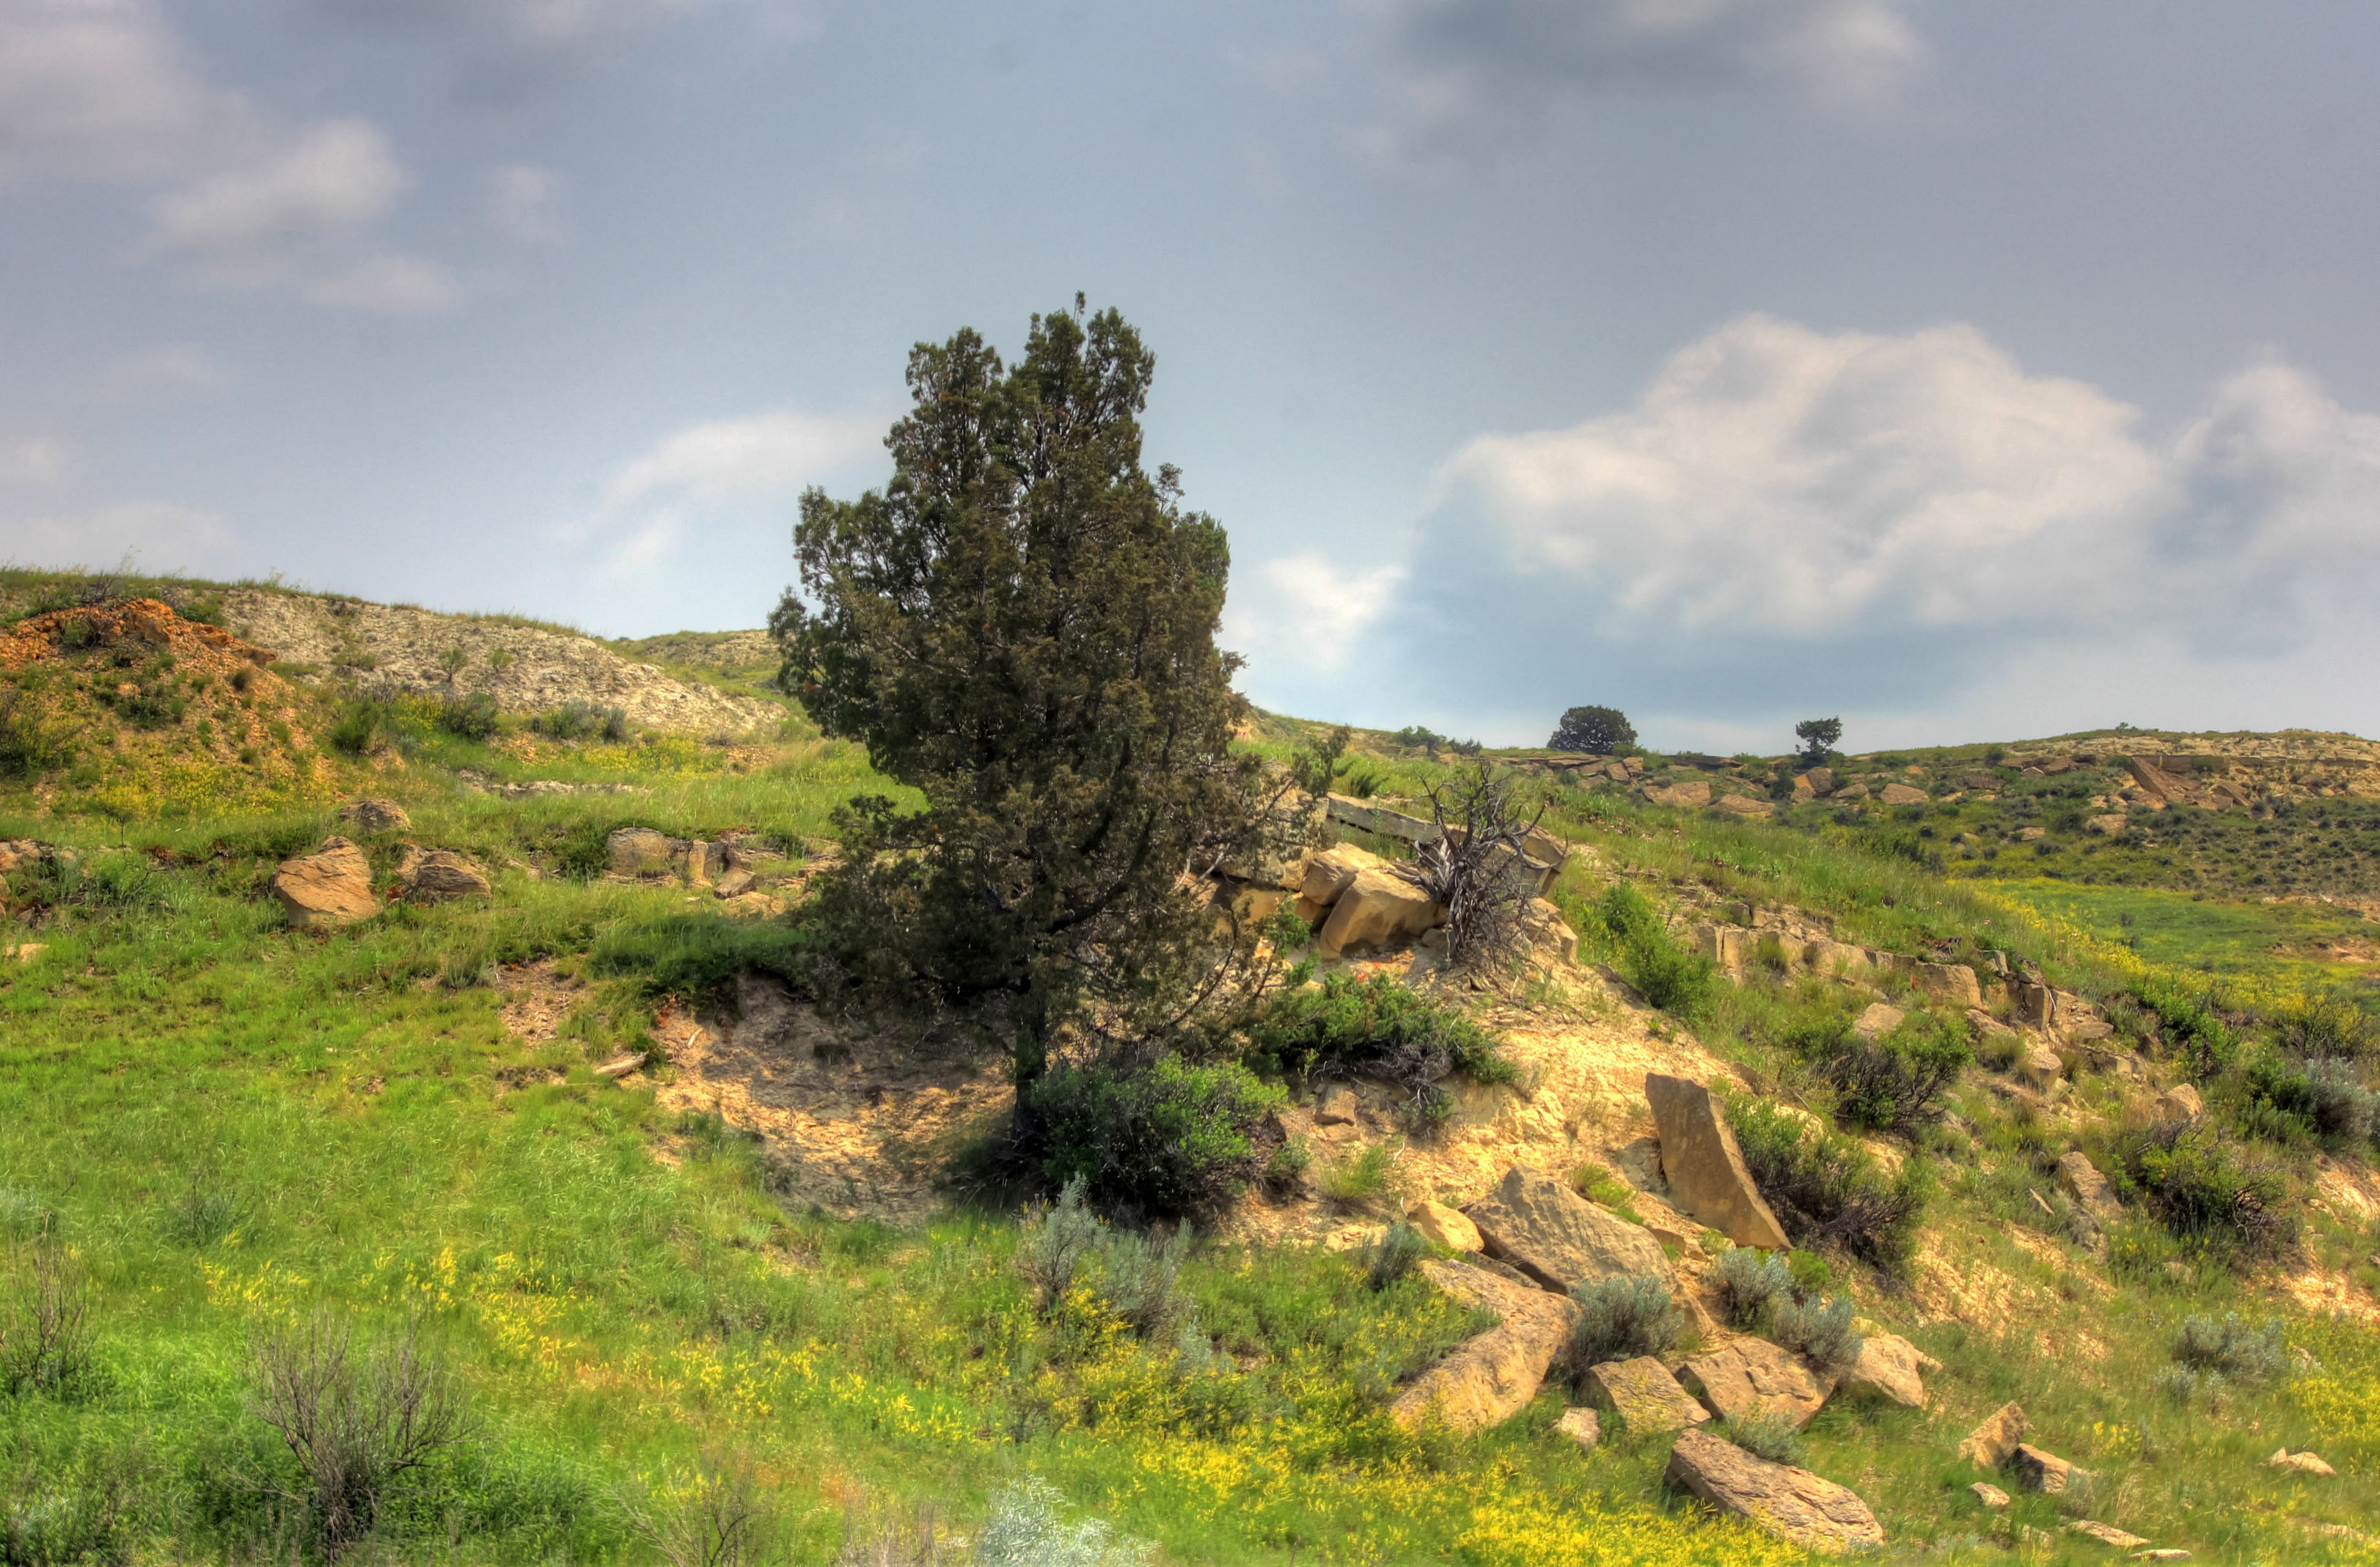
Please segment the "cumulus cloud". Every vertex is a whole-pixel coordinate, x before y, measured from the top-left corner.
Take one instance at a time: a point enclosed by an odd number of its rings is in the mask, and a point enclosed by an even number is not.
[[[1364,635],[1390,609],[1408,573],[1404,565],[1395,562],[1349,566],[1320,552],[1307,552],[1267,561],[1232,591],[1223,628],[1225,641],[1248,657],[1259,680],[1282,670],[1298,669],[1327,675],[1339,674],[1360,645]]]
[[[552,171],[528,164],[505,164],[488,172],[482,206],[490,227],[502,237],[521,244],[557,244],[565,237],[560,211],[560,179]]]
[[[0,174],[92,182],[147,191],[153,230],[140,249],[200,287],[285,292],[322,304],[375,310],[437,310],[454,302],[457,290],[436,263],[391,249],[379,234],[410,179],[377,127],[353,117],[291,126],[261,109],[244,94],[210,84],[191,63],[160,9],[147,0],[0,0]]]
[[[600,575],[607,581],[625,581],[670,555],[696,519],[734,521],[748,519],[755,508],[772,509],[782,520],[799,490],[838,476],[879,451],[888,420],[879,416],[832,418],[776,408],[747,417],[700,423],[674,433],[619,468],[602,488],[592,525],[579,532],[607,539]]]
[[[0,440],[0,483],[34,484],[55,484],[67,477],[71,464],[71,452],[62,442],[47,438],[35,438],[11,442]]]
[[[1925,43],[1910,18],[1911,0],[1385,0],[1377,12],[1384,25],[1397,125],[1384,134],[1396,151],[1423,154],[1477,150],[1525,130],[1559,102],[1579,94],[1622,88],[1744,89],[1782,92],[1808,105],[1833,111],[1876,108],[1897,97],[1927,59]]]
[[[1451,457],[1386,602],[1366,599],[1357,629],[1294,667],[1323,686],[1342,670],[1391,671],[1402,698],[1440,711],[1467,688],[1524,714],[1576,700],[1577,670],[1651,711],[1697,712],[1711,733],[1795,701],[1938,711],[1976,701],[2010,667],[2060,671],[2058,690],[2034,684],[2025,700],[2087,723],[2081,710],[2122,695],[2099,678],[2163,669],[2168,682],[2095,721],[2141,720],[2160,696],[2191,702],[2224,680],[2248,691],[2271,669],[2359,665],[2374,640],[2367,607],[2380,589],[2380,417],[2343,407],[2306,373],[2276,359],[2214,386],[2196,415],[2164,433],[2096,386],[2030,373],[1973,327],[1953,324],[1901,334],[1828,333],[1755,314],[1729,322],[1672,356],[1630,406],[1565,429],[1482,435]],[[1285,638],[1276,656],[1297,662],[1298,641]]]

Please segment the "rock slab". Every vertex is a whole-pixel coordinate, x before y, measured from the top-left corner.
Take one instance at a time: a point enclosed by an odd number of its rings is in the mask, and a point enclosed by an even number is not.
[[[1325,954],[1335,955],[1351,946],[1390,944],[1417,936],[1439,924],[1444,911],[1421,887],[1390,870],[1366,868],[1339,895],[1316,939]]]
[[[410,903],[434,903],[465,896],[489,896],[492,890],[489,879],[478,865],[453,850],[407,847],[397,867],[401,895]]]
[[[1408,1429],[1434,1416],[1454,1430],[1476,1431],[1500,1425],[1529,1403],[1538,1391],[1554,1355],[1567,1340],[1576,1308],[1572,1303],[1459,1263],[1434,1261],[1422,1264],[1423,1275],[1450,1294],[1474,1307],[1499,1312],[1504,1320],[1467,1340],[1414,1381],[1391,1404],[1390,1415]]]
[[[1679,1437],[1666,1469],[1670,1481],[1726,1512],[1736,1514],[1803,1549],[1830,1553],[1881,1547],[1886,1537],[1872,1511],[1854,1492],[1807,1471],[1767,1462],[1708,1432],[1691,1430]]]
[[[1864,1335],[1861,1354],[1841,1382],[1844,1391],[1857,1394],[1867,1394],[1912,1408],[1926,1408],[1927,1397],[1923,1379],[1925,1373],[1941,1370],[1941,1364],[1896,1335],[1874,1333]]]
[[[2027,1418],[2020,1406],[2010,1402],[1976,1427],[1960,1444],[1958,1455],[1987,1470],[1997,1470],[2008,1462],[2028,1433]]]
[[[2336,1473],[2334,1467],[2312,1452],[2291,1452],[2284,1448],[2276,1452],[2267,1462],[2269,1466],[2289,1470],[2303,1475],[2314,1476],[2333,1476]]]
[[[411,830],[409,819],[401,807],[391,801],[378,798],[360,798],[343,808],[339,813],[340,820],[364,835]]]
[[[1651,1356],[1606,1363],[1590,1367],[1587,1379],[1619,1415],[1624,1427],[1633,1433],[1652,1433],[1699,1426],[1712,1417],[1710,1412],[1684,1391],[1668,1369]]]
[[[1985,1510],[1995,1512],[2003,1511],[2010,1507],[2011,1500],[2008,1493],[1999,1488],[1986,1482],[1975,1482],[1968,1488]]]
[[[2122,1219],[2122,1206],[2112,1184],[2082,1152],[2071,1151],[2059,1158],[2056,1166],[2056,1177],[2060,1187],[2073,1199],[2077,1206],[2103,1227],[2114,1224]]]
[[[2022,1441],[2017,1446],[2010,1461],[2013,1471],[2026,1488],[2049,1495],[2063,1494],[2079,1477],[2087,1482],[2089,1474],[2058,1456]]]
[[[1432,1199],[1414,1204],[1407,1213],[1407,1223],[1433,1244],[1462,1252],[1476,1253],[1484,1250],[1484,1244],[1479,1232],[1470,1220],[1458,1210]]]
[[[2082,1520],[2065,1524],[2065,1532],[2084,1537],[2119,1549],[2132,1550],[2146,1547],[2149,1543],[2147,1539],[2104,1523],[2089,1520]]]
[[[1594,1408],[1583,1406],[1567,1407],[1553,1429],[1569,1439],[1583,1450],[1591,1451],[1599,1444],[1601,1433],[1599,1415]]]
[[[1644,1088],[1658,1128],[1663,1170],[1670,1189],[1670,1203],[1682,1213],[1723,1233],[1737,1245],[1785,1250],[1791,1244],[1749,1172],[1722,1111],[1705,1085],[1687,1078],[1647,1073]]]
[[[1667,1255],[1651,1234],[1585,1200],[1562,1182],[1516,1164],[1491,1193],[1465,1211],[1482,1237],[1487,1253],[1519,1269],[1550,1291],[1566,1294],[1575,1286],[1617,1276],[1652,1277],[1674,1287],[1675,1278]]]
[[[270,882],[271,890],[286,910],[289,925],[300,928],[337,928],[373,917],[382,906],[371,889],[370,866],[361,849],[344,837],[328,837],[317,853],[282,862]]]
[[[1686,1360],[1678,1374],[1678,1381],[1720,1416],[1732,1422],[1765,1415],[1784,1418],[1797,1429],[1805,1426],[1822,1410],[1830,1391],[1796,1354],[1765,1340],[1742,1337],[1713,1352]]]

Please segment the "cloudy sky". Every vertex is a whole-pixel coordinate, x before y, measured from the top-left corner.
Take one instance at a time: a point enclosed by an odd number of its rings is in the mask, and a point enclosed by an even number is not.
[[[1616,703],[1658,745],[1779,750],[1797,716],[1841,712],[1854,747],[2018,736],[2103,724],[2380,730],[2380,8],[2363,0],[1365,0],[972,6],[850,0],[0,0],[0,558],[258,576],[442,608],[516,609],[614,635],[758,625],[788,576],[793,497],[877,483],[908,345],[972,323],[1006,346],[1077,289],[1126,311],[1160,354],[1148,446],[1232,531],[1230,634],[1257,699],[1297,713],[1536,742],[1572,702]]]

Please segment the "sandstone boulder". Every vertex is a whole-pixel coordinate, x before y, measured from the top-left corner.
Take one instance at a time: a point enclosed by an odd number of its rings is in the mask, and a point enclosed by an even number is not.
[[[1482,1237],[1471,1220],[1457,1209],[1433,1200],[1424,1200],[1414,1205],[1407,1213],[1407,1222],[1432,1244],[1466,1253],[1484,1251]]]
[[[2183,1083],[2167,1090],[2154,1102],[2151,1112],[2155,1124],[2196,1124],[2204,1116],[2204,1111],[2203,1098],[2192,1085]]]
[[[2081,1520],[2065,1524],[2065,1532],[2081,1536],[2119,1549],[2134,1550],[2148,1546],[2147,1539],[2104,1523],[2092,1520]]]
[[[1613,1408],[1629,1432],[1639,1434],[1655,1433],[1701,1425],[1712,1417],[1710,1412],[1684,1391],[1672,1374],[1656,1358],[1645,1356],[1630,1360],[1608,1362],[1588,1368],[1588,1384]]]
[[[325,840],[319,853],[282,862],[271,881],[271,891],[285,908],[290,925],[300,928],[334,928],[370,918],[382,907],[371,888],[370,866],[362,850],[346,839],[334,836]]]
[[[2063,1078],[2064,1063],[2055,1051],[2038,1038],[2028,1036],[2015,1067],[2015,1075],[2040,1091],[2046,1093]]]
[[[1577,1285],[1617,1276],[1649,1276],[1674,1286],[1674,1275],[1665,1251],[1645,1229],[1614,1216],[1578,1195],[1564,1183],[1525,1167],[1515,1165],[1491,1193],[1465,1211],[1481,1234],[1487,1253],[1521,1269],[1548,1290],[1565,1294]]]
[[[1578,939],[1557,905],[1540,896],[1532,900],[1523,917],[1524,928],[1541,954],[1564,963],[1575,962]]]
[[[2026,1415],[2019,1405],[2010,1402],[1975,1427],[1960,1444],[1958,1455],[1986,1470],[1997,1470],[2009,1461],[2028,1433]]]
[[[22,869],[30,869],[39,864],[44,856],[44,846],[36,840],[0,840],[0,877]]]
[[[422,849],[409,845],[401,856],[397,869],[400,893],[407,901],[419,904],[440,902],[462,896],[488,896],[492,893],[492,883],[480,867],[462,855],[449,849]]]
[[[1882,803],[1890,806],[1928,804],[1929,796],[1925,791],[1898,782],[1885,784],[1878,796]]]
[[[1355,1124],[1358,1103],[1354,1091],[1343,1084],[1330,1084],[1325,1086],[1316,1097],[1312,1118],[1317,1126]]]
[[[2333,1476],[2336,1473],[2334,1467],[2312,1452],[2291,1452],[2284,1447],[2277,1452],[2267,1462],[2268,1465],[2302,1475],[2320,1477]]]
[[[1865,1008],[1853,1023],[1853,1032],[1862,1039],[1872,1041],[1892,1032],[1905,1021],[1906,1013],[1886,1002],[1876,1002]]]
[[[687,843],[648,828],[624,828],[613,831],[607,840],[608,869],[611,874],[630,877],[676,875],[682,870]]]
[[[757,880],[752,871],[740,868],[730,871],[718,879],[713,888],[714,895],[722,899],[729,899],[740,896],[753,890]]]
[[[2063,1458],[2026,1443],[2019,1442],[2010,1462],[2012,1471],[2026,1488],[2046,1494],[2063,1494],[2079,1476],[2087,1481],[2089,1475]]]
[[[1843,1391],[1877,1397],[1907,1407],[1924,1409],[1928,1399],[1923,1381],[1924,1373],[1940,1370],[1941,1364],[1896,1334],[1866,1333],[1859,1357],[1841,1380]]]
[[[1733,815],[1750,819],[1768,819],[1774,817],[1776,808],[1773,803],[1731,793],[1720,797],[1717,802],[1717,808]]]
[[[1862,947],[1820,937],[1807,942],[1804,949],[1805,961],[1812,969],[1822,974],[1864,969],[1872,966],[1872,959],[1867,950]]]
[[[1386,864],[1377,856],[1354,845],[1340,845],[1308,856],[1299,890],[1302,899],[1319,907],[1328,907],[1352,884],[1362,871]]]
[[[1429,1261],[1420,1270],[1434,1284],[1472,1307],[1498,1312],[1503,1319],[1497,1326],[1468,1339],[1418,1378],[1391,1403],[1391,1416],[1409,1428],[1433,1417],[1458,1430],[1480,1430],[1499,1425],[1527,1405],[1541,1386],[1548,1367],[1568,1337],[1577,1307],[1570,1301],[1508,1282],[1462,1263]]]
[[[1653,804],[1687,808],[1699,808],[1711,804],[1712,793],[1709,782],[1699,779],[1692,779],[1670,785],[1646,784],[1644,789],[1645,797]]]
[[[1822,1410],[1830,1390],[1797,1355],[1764,1339],[1744,1337],[1686,1361],[1678,1373],[1679,1382],[1718,1415],[1732,1422],[1765,1414],[1786,1419],[1796,1428],[1805,1426]]]
[[[2093,1221],[2104,1227],[2116,1223],[2122,1218],[2122,1207],[2112,1184],[2080,1150],[2067,1153],[2058,1160],[2055,1168],[2058,1184]]]
[[[1660,1074],[1647,1074],[1644,1089],[1655,1120],[1670,1204],[1680,1211],[1724,1233],[1737,1245],[1786,1250],[1791,1244],[1750,1174],[1721,1109],[1702,1083]]]
[[[395,802],[376,798],[361,798],[343,808],[338,814],[341,821],[364,835],[409,831],[411,824],[406,812]]]
[[[1566,1409],[1554,1427],[1558,1433],[1569,1439],[1583,1450],[1591,1451],[1598,1445],[1601,1434],[1599,1415],[1594,1408],[1584,1406],[1571,1406]]]
[[[1366,868],[1339,894],[1317,938],[1326,954],[1336,954],[1352,946],[1385,944],[1413,939],[1440,923],[1444,913],[1425,890],[1390,870]]]
[[[1975,1482],[1968,1488],[1983,1507],[1988,1511],[2004,1511],[2010,1505],[2011,1500],[2007,1491],[1986,1482]]]
[[[2128,817],[2121,811],[2090,817],[2086,823],[2086,831],[2107,836],[2119,836],[2125,831],[2128,824]]]
[[[1833,792],[1836,786],[1835,775],[1830,768],[1821,766],[1811,769],[1801,774],[1796,784],[1806,784],[1814,796],[1824,796]]]
[[[1807,1471],[1767,1462],[1708,1432],[1690,1430],[1680,1436],[1666,1467],[1670,1480],[1727,1512],[1736,1514],[1803,1549],[1832,1554],[1882,1546],[1886,1537],[1872,1511],[1854,1492]]]
[[[1981,1007],[1982,992],[1978,978],[1971,966],[1925,962],[1917,965],[1918,986],[1932,995],[1964,1008]]]

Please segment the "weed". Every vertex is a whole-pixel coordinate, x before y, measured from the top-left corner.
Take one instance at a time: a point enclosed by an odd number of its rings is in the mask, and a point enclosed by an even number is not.
[[[706,1458],[688,1470],[672,1473],[639,1494],[622,1497],[622,1509],[632,1529],[670,1567],[753,1567],[777,1559],[781,1524],[775,1510],[747,1465],[725,1465]]]
[[[595,974],[630,977],[646,995],[717,1002],[731,996],[739,975],[770,975],[796,986],[806,986],[810,977],[808,941],[799,926],[738,920],[721,914],[671,914],[624,924],[607,932],[595,945],[589,966]]]
[[[447,697],[440,703],[435,723],[440,731],[471,741],[484,741],[498,734],[502,722],[492,697],[483,691],[467,695]]]
[[[976,1547],[976,1567],[1144,1567],[1152,1554],[1148,1546],[1118,1537],[1105,1522],[1094,1519],[1067,1522],[1062,1496],[1045,1481],[1025,1480],[1009,1487],[997,1497]]]
[[[237,1191],[203,1172],[192,1172],[186,1191],[163,1211],[160,1227],[170,1241],[200,1249],[223,1239],[241,1227],[245,1209]]]
[[[1196,1063],[1168,1055],[1148,1063],[1098,1063],[1056,1068],[1033,1084],[1024,1096],[1035,1141],[1031,1151],[1043,1179],[1055,1188],[1082,1178],[1093,1201],[1103,1209],[1167,1218],[1211,1212],[1227,1206],[1265,1172],[1266,1152],[1257,1142],[1259,1125],[1287,1099],[1284,1092],[1233,1063]]]
[[[1837,1088],[1837,1112],[1859,1126],[1909,1136],[1941,1117],[1943,1097],[1973,1058],[1962,1026],[1932,1013],[1919,1012],[1881,1039],[1867,1041],[1845,1032],[1817,1062],[1818,1071]]]
[[[1316,1184],[1324,1199],[1342,1209],[1360,1209],[1382,1194],[1397,1151],[1386,1143],[1376,1143],[1362,1149],[1353,1160],[1326,1165]]]
[[[1072,1287],[1081,1265],[1096,1252],[1106,1228],[1084,1204],[1085,1179],[1079,1176],[1065,1183],[1054,1203],[1037,1205],[1027,1212],[1015,1256],[1015,1267],[1034,1291],[1037,1306],[1045,1314],[1054,1309]]]
[[[1660,1354],[1672,1345],[1683,1326],[1683,1315],[1668,1286],[1657,1279],[1617,1276],[1577,1286],[1571,1293],[1579,1308],[1564,1354],[1565,1368],[1575,1385],[1591,1367],[1609,1361]]]
[[[13,1185],[0,1185],[0,1241],[23,1242],[46,1233],[55,1221],[55,1212],[34,1191]]]
[[[2286,1184],[2277,1171],[2251,1160],[2212,1128],[2173,1125],[2133,1136],[2120,1149],[2120,1179],[2177,1237],[2209,1246],[2241,1261],[2261,1259],[2277,1254],[2296,1239],[2297,1221],[2285,1209]]]
[[[1366,1286],[1377,1294],[1407,1277],[1418,1262],[1429,1254],[1430,1245],[1418,1230],[1400,1221],[1391,1221],[1378,1239],[1364,1248],[1363,1261]]]
[[[42,1234],[13,1250],[5,1279],[0,1279],[0,1392],[11,1396],[38,1391],[63,1398],[78,1393],[91,1371],[94,1344],[91,1315],[94,1294],[81,1255],[52,1235]]]
[[[1824,1302],[1786,1301],[1779,1304],[1773,1311],[1771,1335],[1778,1344],[1800,1354],[1823,1371],[1841,1373],[1856,1363],[1864,1346],[1864,1335],[1853,1326],[1854,1304],[1849,1296],[1836,1296]]]
[[[1715,1282],[1730,1327],[1742,1330],[1753,1330],[1778,1302],[1789,1298],[1793,1281],[1785,1256],[1747,1246],[1733,1246],[1718,1255]]]
[[[2281,1320],[2274,1318],[2252,1329],[2238,1313],[2228,1313],[2219,1319],[2207,1316],[2192,1316],[2185,1320],[2171,1350],[2175,1365],[2204,1374],[2216,1374],[2239,1382],[2261,1382],[2278,1377],[2287,1366]]]
[[[1743,1099],[1730,1104],[1730,1119],[1749,1172],[1790,1233],[1800,1242],[1838,1245],[1881,1268],[1893,1270],[1904,1266],[1914,1246],[1919,1219],[1932,1187],[1922,1160],[1909,1159],[1897,1177],[1887,1178],[1867,1151],[1840,1135],[1813,1131],[1777,1107]]]
[[[1191,1226],[1185,1221],[1161,1240],[1133,1231],[1107,1230],[1098,1252],[1101,1293],[1114,1311],[1145,1342],[1162,1344],[1175,1342],[1195,1319],[1195,1307],[1180,1285],[1180,1274],[1193,1238]]]
[[[1333,974],[1318,986],[1292,989],[1276,1000],[1250,1031],[1250,1065],[1304,1078],[1344,1075],[1358,1070],[1384,1075],[1408,1091],[1405,1120],[1417,1130],[1440,1126],[1451,1114],[1454,1101],[1439,1083],[1456,1071],[1482,1083],[1511,1082],[1516,1070],[1499,1053],[1496,1039],[1458,1010],[1429,999],[1383,974],[1362,979]]]

